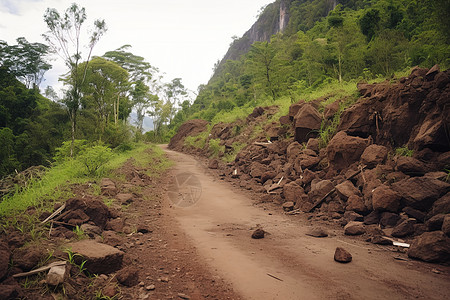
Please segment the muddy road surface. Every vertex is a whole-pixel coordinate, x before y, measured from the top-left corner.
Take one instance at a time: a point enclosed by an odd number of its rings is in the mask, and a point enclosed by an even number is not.
[[[365,242],[363,238],[345,236],[342,229],[335,226],[324,227],[330,236],[323,238],[316,238],[305,234],[312,224],[305,216],[293,216],[284,214],[280,208],[266,204],[256,204],[246,193],[221,180],[191,156],[169,150],[165,146],[161,146],[175,163],[172,174],[175,180],[168,186],[169,204],[168,215],[173,218],[179,228],[195,247],[203,266],[230,284],[235,292],[244,299],[444,299],[450,294],[449,267],[409,260],[403,251],[396,252],[385,247]],[[335,262],[333,258],[336,247],[343,247],[353,255],[352,263],[344,264]],[[264,239],[251,239],[251,233],[260,225],[267,233]]]

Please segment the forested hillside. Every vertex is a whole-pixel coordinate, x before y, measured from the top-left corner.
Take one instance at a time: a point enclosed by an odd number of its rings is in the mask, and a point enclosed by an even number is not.
[[[95,20],[93,29],[88,29],[85,24],[87,16],[85,9],[73,3],[64,13],[50,7],[43,15],[49,31],[43,34],[46,44],[28,42],[24,37],[19,37],[14,45],[0,40],[0,177],[37,165],[49,166],[56,161],[66,158],[73,158],[89,148],[97,146],[97,154],[102,155],[111,148],[121,150],[130,149],[132,143],[144,140],[163,141],[165,136],[165,128],[176,112],[177,104],[183,102],[187,92],[180,78],[175,78],[165,83],[161,72],[142,57],[130,52],[131,46],[125,45],[117,49],[108,51],[101,57],[91,55],[93,50],[106,31],[106,22],[102,20]],[[66,67],[65,73],[59,75],[59,79],[64,85],[63,89],[56,91],[49,85],[41,96],[40,86],[55,57],[62,59]],[[153,130],[144,136],[143,123],[146,115],[153,118]],[[135,120],[129,119],[133,109],[136,116]],[[82,44],[86,38],[90,42]]]
[[[398,72],[405,71],[414,66],[430,67],[438,63],[442,69],[448,68],[450,61],[450,2],[443,0],[436,1],[382,0],[378,1],[360,0],[345,0],[338,1],[320,0],[298,1],[279,0],[265,8],[255,25],[240,39],[235,39],[223,61],[216,66],[215,72],[208,84],[200,87],[198,96],[192,106],[183,108],[175,117],[171,126],[176,129],[186,119],[199,118],[216,122],[229,112],[237,116],[244,110],[248,113],[252,107],[260,104],[280,101],[284,97],[290,98],[292,103],[306,98],[310,94],[328,86],[349,88],[351,82],[355,92],[357,81],[387,78]],[[247,51],[249,39],[259,40],[252,44]],[[266,32],[278,34],[270,36]]]

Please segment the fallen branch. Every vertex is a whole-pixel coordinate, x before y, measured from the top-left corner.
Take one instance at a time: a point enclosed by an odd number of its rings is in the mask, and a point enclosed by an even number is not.
[[[293,215],[300,214],[301,212],[301,210],[300,209],[296,209],[289,212],[284,213],[288,215]]]
[[[263,147],[268,147],[266,146],[273,144],[270,142],[254,142],[254,145],[262,146]]]
[[[65,209],[66,205],[64,204],[60,207],[48,217],[43,221],[42,220],[41,224],[44,224],[55,217],[57,215],[63,211]]]
[[[345,179],[349,180],[351,179],[363,171],[367,166],[365,164],[364,166],[360,166],[357,171]]]
[[[318,206],[329,196],[335,191],[335,188],[334,188],[331,190],[324,196],[320,199],[314,203],[314,205],[310,208],[308,212],[311,212]]]
[[[66,261],[56,261],[58,262],[54,262],[48,265],[31,271],[17,274],[13,275],[14,278],[16,278],[28,276],[36,274],[41,272],[46,271],[55,266],[61,266],[66,264]]]
[[[59,225],[61,225],[73,227],[75,228],[77,225],[75,225],[63,222],[57,221],[52,221],[52,223]]]
[[[277,186],[278,184],[279,186],[284,178],[284,176],[280,177],[282,178],[277,182]]]
[[[277,280],[282,281],[283,281],[283,280],[269,273],[267,273],[267,275]]]

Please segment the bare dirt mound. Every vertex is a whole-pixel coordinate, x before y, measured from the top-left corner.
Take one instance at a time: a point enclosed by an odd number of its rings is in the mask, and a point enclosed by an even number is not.
[[[182,124],[179,129],[176,135],[170,140],[169,147],[170,149],[179,150],[183,147],[184,143],[184,139],[188,136],[194,136],[204,131],[205,131],[208,122],[204,120],[194,119],[195,120],[190,120]]]

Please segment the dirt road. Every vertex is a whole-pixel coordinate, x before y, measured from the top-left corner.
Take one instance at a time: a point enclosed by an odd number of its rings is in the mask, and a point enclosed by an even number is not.
[[[169,212],[179,224],[180,228],[190,238],[206,267],[231,284],[234,290],[245,299],[445,299],[450,294],[450,279],[448,267],[406,260],[394,260],[395,256],[407,257],[402,253],[395,253],[379,246],[365,242],[361,239],[344,236],[342,229],[329,227],[329,238],[316,238],[304,235],[309,225],[307,219],[301,216],[290,216],[283,214],[279,208],[258,206],[254,206],[248,196],[208,173],[207,169],[190,156],[169,150],[163,145],[164,150],[175,163],[174,175],[179,175],[176,185],[169,187],[170,197],[177,205],[171,205]],[[337,246],[343,247],[353,255],[353,261],[348,264],[339,264],[332,259]],[[250,238],[251,233],[258,223],[269,233],[264,239],[256,240]],[[187,200],[186,195],[193,197]]]

